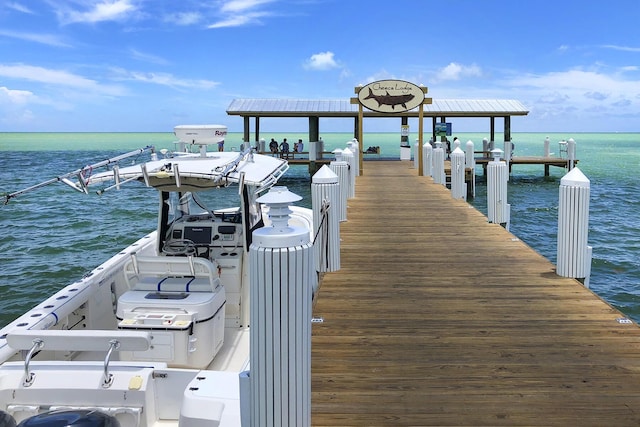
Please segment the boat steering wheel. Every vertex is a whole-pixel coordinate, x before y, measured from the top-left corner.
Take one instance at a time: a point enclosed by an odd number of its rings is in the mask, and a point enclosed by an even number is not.
[[[185,255],[196,255],[196,247],[195,243],[191,240],[187,239],[172,239],[166,241],[163,246],[162,251],[168,255],[176,256]]]

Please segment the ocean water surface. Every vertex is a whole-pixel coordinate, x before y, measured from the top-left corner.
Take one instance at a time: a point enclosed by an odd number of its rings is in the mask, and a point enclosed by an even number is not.
[[[0,327],[5,325],[58,289],[76,280],[123,248],[154,228],[157,203],[156,191],[126,184],[122,190],[108,192],[101,196],[80,194],[60,182],[17,197],[5,206],[0,206],[0,226],[4,232],[0,236]],[[634,321],[640,322],[640,187],[636,184],[640,157],[640,133],[610,133],[514,133],[515,155],[543,155],[543,139],[549,135],[552,152],[558,152],[558,141],[573,138],[577,144],[578,166],[591,182],[589,243],[593,248],[591,289]],[[149,145],[172,150],[175,136],[168,133],[0,133],[0,194],[11,193],[116,155]],[[567,171],[561,168],[551,168],[551,176],[544,177],[543,166],[517,166],[513,167],[508,189],[508,201],[511,205],[511,232],[555,264],[556,256],[558,190],[560,179]],[[393,133],[365,133],[361,147],[380,146],[383,158],[400,159],[400,135]],[[310,206],[310,178],[306,166],[292,166],[280,183],[304,197],[301,205]],[[470,203],[486,215],[486,189],[480,167],[477,172],[477,193]],[[326,151],[344,147],[352,135],[345,133],[322,134]],[[480,133],[457,133],[462,142],[473,141],[477,151],[488,134]],[[271,138],[308,141],[305,133],[261,134],[267,141]],[[228,150],[238,150],[242,140],[242,134],[229,134],[224,148]],[[366,161],[363,169],[375,168],[375,161]],[[502,141],[502,135],[497,134],[496,141]]]

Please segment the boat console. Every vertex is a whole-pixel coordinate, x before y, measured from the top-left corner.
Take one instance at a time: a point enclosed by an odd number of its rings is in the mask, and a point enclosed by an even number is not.
[[[241,290],[244,251],[243,238],[243,231],[240,211],[236,208],[228,209],[215,211],[211,214],[186,215],[178,219],[171,224],[166,234],[167,238],[163,247],[163,254],[170,256],[184,256],[188,254],[207,259],[217,265],[220,280],[225,289],[227,301],[226,310],[226,326],[237,327],[242,324],[240,309],[242,288]]]
[[[242,228],[240,212],[236,208],[231,210],[217,211],[212,214],[185,215],[172,223],[167,234],[167,239],[163,248],[163,252],[168,255],[183,255],[191,253],[201,257],[212,259],[218,257],[221,253],[242,248]]]

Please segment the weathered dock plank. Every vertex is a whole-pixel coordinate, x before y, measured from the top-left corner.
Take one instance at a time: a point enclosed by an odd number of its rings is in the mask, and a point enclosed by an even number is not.
[[[356,197],[348,201],[348,221],[341,223],[341,271],[325,274],[312,312],[325,321],[313,324],[312,349],[312,426],[503,425],[638,425],[640,421],[640,327],[618,322],[623,315],[573,279],[557,277],[553,265],[499,225],[488,224],[486,218],[463,201],[452,200],[449,191],[417,173],[407,162],[382,161],[371,164],[357,180]]]

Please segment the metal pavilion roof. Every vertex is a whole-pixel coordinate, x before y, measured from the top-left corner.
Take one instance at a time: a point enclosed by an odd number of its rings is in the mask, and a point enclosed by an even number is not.
[[[256,117],[308,117],[312,116],[325,117],[355,117],[358,113],[358,105],[351,103],[349,99],[242,99],[234,99],[226,110],[229,115]],[[424,117],[489,117],[522,116],[530,113],[520,101],[504,99],[433,99],[432,104],[425,104],[423,110]],[[377,117],[395,115],[371,111],[365,108],[363,113],[364,117]],[[418,108],[412,110],[395,114],[399,116],[418,117]]]

